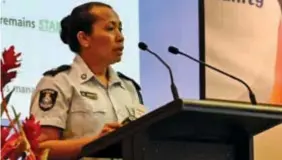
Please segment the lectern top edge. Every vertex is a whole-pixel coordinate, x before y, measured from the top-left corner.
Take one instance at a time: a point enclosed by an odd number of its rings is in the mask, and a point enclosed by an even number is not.
[[[254,105],[246,103],[229,101],[211,100],[203,100],[187,99],[183,99],[184,106],[186,104],[202,105],[200,106],[210,107],[215,106],[219,108],[227,108],[234,109],[251,110],[258,111],[275,112],[281,112],[282,115],[282,105],[281,107],[277,105],[263,104]]]

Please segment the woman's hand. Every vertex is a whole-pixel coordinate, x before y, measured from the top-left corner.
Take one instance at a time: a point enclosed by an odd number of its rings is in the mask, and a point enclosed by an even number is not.
[[[118,123],[109,123],[105,124],[100,134],[99,133],[99,137],[101,137],[117,129],[121,127],[122,125]]]

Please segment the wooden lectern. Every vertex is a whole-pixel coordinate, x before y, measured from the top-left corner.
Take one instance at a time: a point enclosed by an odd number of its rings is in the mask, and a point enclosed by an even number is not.
[[[197,100],[184,100],[180,99],[169,103],[150,113],[97,140],[90,143],[83,147],[80,157],[122,158],[124,160],[253,160],[253,137],[258,134],[275,126],[282,123],[282,108],[268,105],[253,105],[236,102]]]

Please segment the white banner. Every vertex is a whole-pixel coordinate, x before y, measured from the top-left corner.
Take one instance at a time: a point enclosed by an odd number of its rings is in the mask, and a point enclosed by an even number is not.
[[[265,1],[261,0],[205,0],[205,18],[206,58],[206,62],[224,70],[229,73],[245,81],[253,90],[259,103],[270,103],[271,96],[275,80],[275,71],[278,40],[278,30],[281,18],[281,12],[278,0],[269,0]],[[209,98],[230,100],[243,101],[249,102],[248,91],[243,85],[236,81],[208,69],[206,69],[206,97]]]

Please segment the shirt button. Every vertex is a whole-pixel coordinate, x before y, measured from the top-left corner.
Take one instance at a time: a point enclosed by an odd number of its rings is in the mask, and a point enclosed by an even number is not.
[[[82,74],[81,77],[81,79],[85,80],[87,77],[87,75],[86,74]]]

